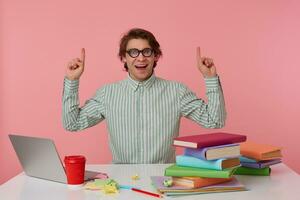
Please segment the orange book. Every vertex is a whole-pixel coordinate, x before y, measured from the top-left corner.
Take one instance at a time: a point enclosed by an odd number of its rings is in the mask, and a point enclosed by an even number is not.
[[[232,178],[211,178],[193,177],[172,177],[172,179],[173,185],[178,186],[183,186],[191,189],[203,187],[217,184],[227,182],[232,180]]]
[[[260,144],[248,141],[240,144],[240,151],[243,156],[254,159],[259,161],[262,160],[268,160],[272,159],[281,158],[282,156],[281,151],[281,147],[278,147],[270,145],[264,144]]]

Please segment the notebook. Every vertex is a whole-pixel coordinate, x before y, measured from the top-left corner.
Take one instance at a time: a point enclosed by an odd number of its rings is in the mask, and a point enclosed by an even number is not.
[[[54,143],[51,139],[34,137],[25,136],[19,135],[14,135],[10,134],[9,137],[15,151],[24,171],[26,175],[33,177],[49,180],[62,183],[67,183],[67,179],[64,167],[62,162],[59,156]],[[85,180],[90,180],[97,176],[101,172],[85,171]]]

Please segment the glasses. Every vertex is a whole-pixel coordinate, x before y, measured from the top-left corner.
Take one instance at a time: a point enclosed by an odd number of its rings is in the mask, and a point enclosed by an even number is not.
[[[146,57],[150,57],[153,53],[153,49],[149,48],[144,48],[146,49],[139,50],[135,48],[131,49],[130,49],[125,52],[128,53],[130,57],[135,58],[139,56],[140,54],[141,52],[143,56]]]

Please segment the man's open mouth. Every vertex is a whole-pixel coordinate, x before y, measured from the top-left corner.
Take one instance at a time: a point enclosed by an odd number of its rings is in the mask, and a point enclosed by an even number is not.
[[[142,64],[140,65],[135,65],[136,68],[141,69],[148,67],[147,66],[147,64]]]

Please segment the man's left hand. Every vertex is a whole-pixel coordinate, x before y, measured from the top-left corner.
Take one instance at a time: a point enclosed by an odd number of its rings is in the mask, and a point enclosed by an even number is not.
[[[213,59],[207,57],[203,57],[201,56],[201,52],[200,47],[197,47],[197,53],[196,51],[197,59],[197,66],[200,71],[205,78],[209,78],[214,77],[217,75],[216,70],[216,68],[214,64]]]

